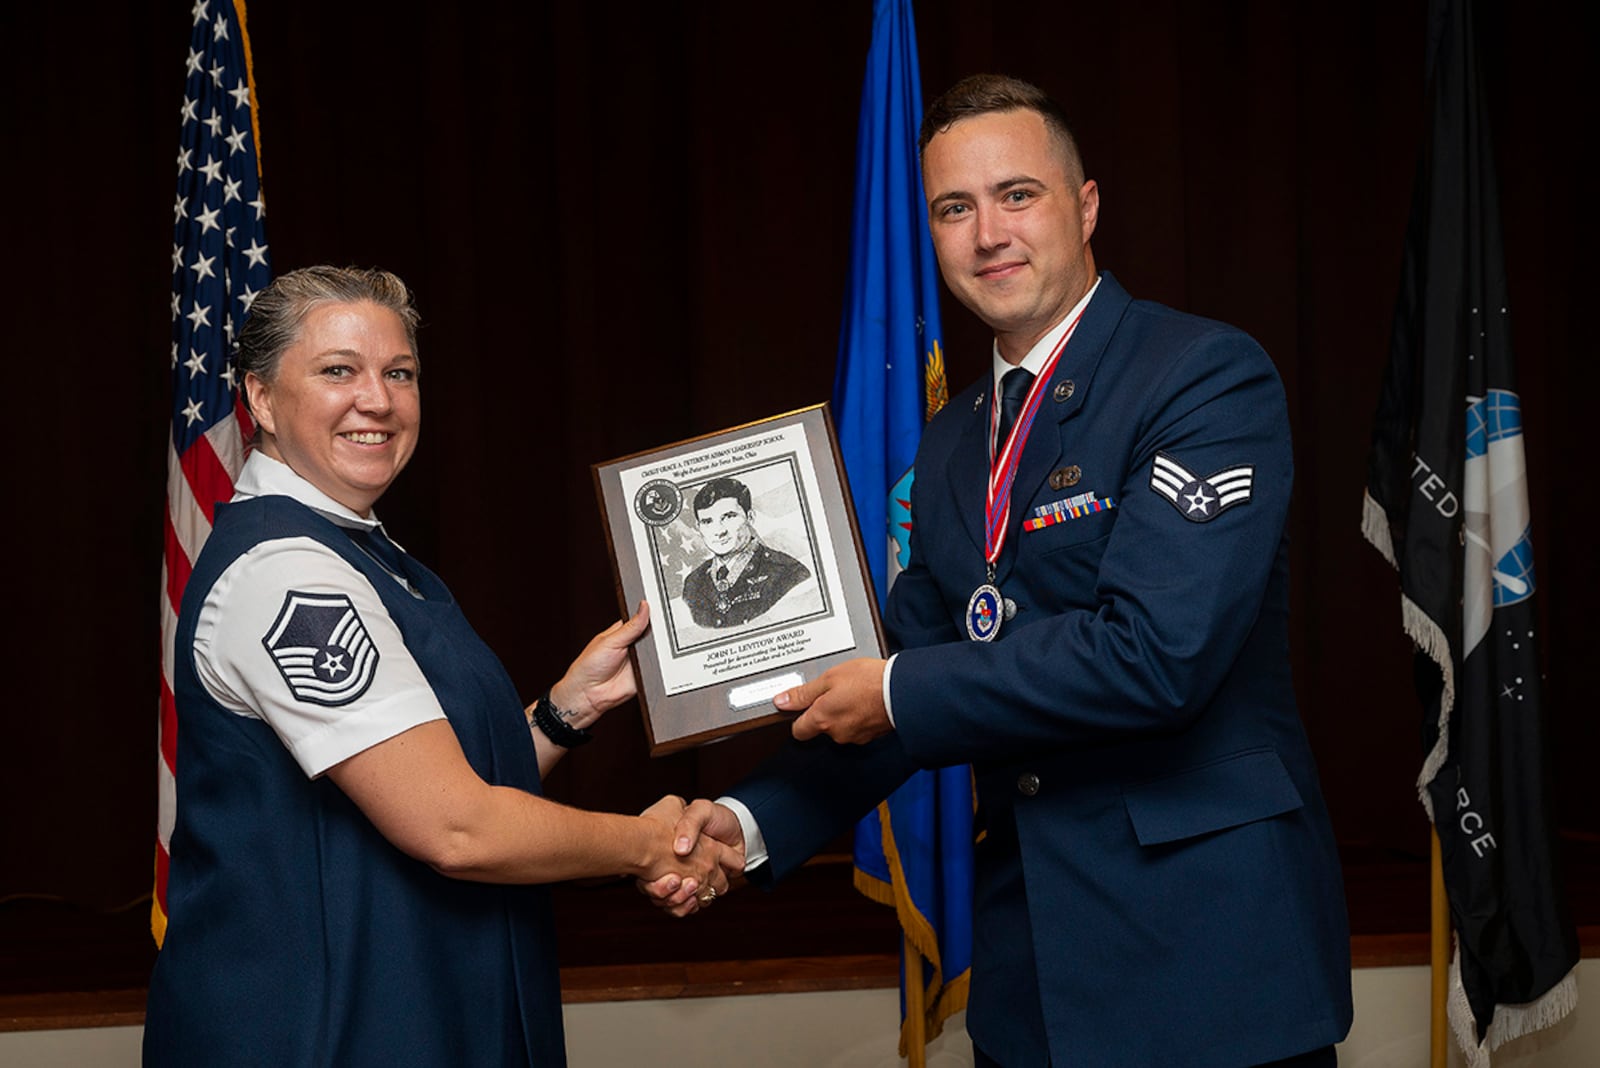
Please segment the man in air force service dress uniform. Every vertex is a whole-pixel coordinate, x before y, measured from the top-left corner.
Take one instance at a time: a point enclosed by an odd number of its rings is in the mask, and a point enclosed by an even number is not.
[[[936,100],[922,128],[923,166],[933,241],[949,289],[995,331],[994,372],[956,398],[927,426],[915,464],[910,563],[893,585],[883,618],[895,656],[851,661],[778,698],[778,707],[800,712],[791,744],[716,804],[696,802],[679,827],[743,842],[753,881],[781,879],[918,769],[972,763],[978,803],[974,954],[967,1022],[979,1065],[1142,1066],[1330,1065],[1352,1019],[1348,935],[1338,857],[1312,757],[1295,705],[1289,667],[1287,518],[1293,473],[1284,389],[1267,354],[1240,330],[1132,298],[1111,275],[1097,273],[1089,244],[1100,204],[1054,102],[1024,82],[979,75]]]

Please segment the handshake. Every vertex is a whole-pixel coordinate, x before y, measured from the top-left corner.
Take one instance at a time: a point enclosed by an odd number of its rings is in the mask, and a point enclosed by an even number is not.
[[[682,799],[669,794],[641,814],[644,820],[666,825],[666,839],[653,831],[652,836],[658,844],[665,841],[664,847],[653,851],[653,857],[636,881],[637,888],[657,906],[678,917],[688,916],[731,891],[733,878],[742,873],[745,861],[744,832],[736,815],[728,807],[703,799],[686,805]]]
[[[728,806],[702,799],[689,804],[670,794],[642,813],[651,841],[650,860],[634,870],[638,889],[659,907],[679,917],[694,913],[730,890],[732,878],[744,872],[746,845],[741,819]],[[840,744],[865,744],[893,730],[883,695],[885,661],[860,657],[835,666],[812,681],[777,694],[773,704],[781,711],[798,713],[790,731],[799,742],[825,735]],[[666,824],[665,836],[653,824]]]

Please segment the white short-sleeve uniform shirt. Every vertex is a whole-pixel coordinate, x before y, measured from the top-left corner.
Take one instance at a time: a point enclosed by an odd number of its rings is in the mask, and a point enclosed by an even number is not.
[[[227,710],[267,722],[308,777],[316,777],[341,761],[422,723],[444,718],[444,712],[369,579],[333,551],[309,536],[263,541],[239,557],[219,576],[200,609],[193,648],[198,675],[209,694]],[[348,703],[332,706],[298,699],[263,642],[277,619],[290,591],[348,596],[379,653],[375,676],[365,691]],[[343,528],[379,528],[377,520],[361,517],[326,496],[284,464],[253,450],[236,483],[235,501],[266,495],[288,495]]]

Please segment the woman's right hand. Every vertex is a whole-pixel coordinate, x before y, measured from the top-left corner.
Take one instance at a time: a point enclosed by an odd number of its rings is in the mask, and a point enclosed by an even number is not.
[[[685,855],[677,847],[680,822],[688,806],[680,797],[668,795],[645,810],[641,818],[658,825],[652,835],[655,845],[649,867],[639,875],[638,885],[655,887],[656,902],[675,916],[687,916],[729,892],[732,878],[744,869],[743,841],[725,842],[704,833],[698,835]],[[663,893],[670,901],[660,899]]]

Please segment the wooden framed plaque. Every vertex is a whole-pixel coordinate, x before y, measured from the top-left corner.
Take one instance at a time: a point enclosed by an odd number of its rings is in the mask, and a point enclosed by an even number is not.
[[[659,755],[786,718],[771,705],[772,696],[850,658],[885,655],[881,624],[827,405],[818,405],[592,466],[624,615],[644,599],[651,607],[651,626],[632,651],[651,754]]]

